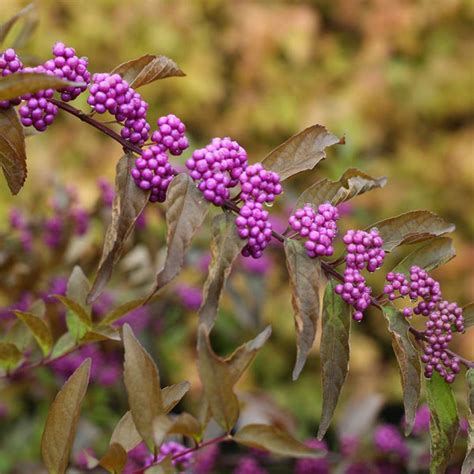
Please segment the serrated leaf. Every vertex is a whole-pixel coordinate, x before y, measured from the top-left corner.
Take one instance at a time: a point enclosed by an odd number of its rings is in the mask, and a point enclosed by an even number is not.
[[[474,369],[470,368],[466,373],[466,378],[468,390],[468,398],[469,414],[468,421],[469,423],[468,438],[466,454],[465,458],[463,462],[461,474],[472,474],[474,471]]]
[[[294,314],[297,343],[297,357],[293,373],[293,380],[297,379],[303,368],[316,336],[317,324],[322,313],[324,292],[327,284],[327,279],[321,268],[320,260],[310,258],[306,253],[304,246],[295,240],[287,239],[284,244],[286,259],[286,263],[290,279],[290,286],[292,294],[292,303]]]
[[[8,342],[0,342],[0,367],[8,371],[17,367],[22,358],[22,354],[15,344]]]
[[[44,356],[48,355],[51,350],[53,343],[53,339],[50,330],[45,321],[40,318],[34,314],[20,311],[15,311],[15,315],[28,327],[40,347],[42,351]]]
[[[146,60],[147,62],[143,67],[136,75],[130,83],[131,86],[135,89],[151,83],[157,80],[172,77],[182,77],[186,75],[173,60],[163,55],[155,56],[151,61]]]
[[[211,347],[208,332],[204,325],[200,325],[198,331],[198,368],[204,391],[205,397],[209,405],[212,415],[218,424],[228,432],[234,427],[239,415],[239,403],[233,389],[233,377],[231,372],[224,359],[216,355]]]
[[[74,82],[63,80],[56,76],[43,73],[22,72],[2,77],[0,77],[0,100],[11,100],[26,94],[29,93],[33,93],[47,89],[63,89],[66,87],[82,87],[86,85],[84,83]]]
[[[161,271],[158,273],[156,286],[154,292],[159,290],[175,278],[179,273],[183,267],[185,255],[191,243],[193,236],[203,222],[207,214],[209,208],[209,204],[187,174],[181,173],[174,178],[169,187],[167,193],[166,205],[167,237],[167,253],[164,265]]]
[[[341,390],[345,382],[349,368],[350,350],[349,340],[350,332],[351,311],[349,306],[334,292],[335,283],[330,280],[324,296],[323,307],[322,332],[320,349],[323,395],[322,413],[318,433],[318,440],[323,438],[329,426],[340,395]]]
[[[66,470],[69,460],[71,449],[73,444],[80,413],[81,404],[86,392],[89,380],[91,360],[89,357],[82,363],[65,383],[57,395],[50,408],[46,421],[41,441],[41,452],[44,464],[51,474],[63,474]]]
[[[410,326],[403,314],[390,304],[383,307],[383,311],[389,325],[389,329],[392,339],[392,346],[397,359],[400,371],[403,394],[403,398],[405,414],[405,435],[407,436],[411,433],[415,419],[420,396],[421,386],[421,365],[419,351],[411,340],[409,330]]]
[[[161,390],[164,409],[166,414],[170,412],[181,400],[184,396],[190,389],[190,383],[185,381],[165,387]]]
[[[431,455],[430,474],[444,474],[447,466],[450,460],[459,426],[459,422],[456,404],[451,386],[436,372],[432,376],[426,383],[427,393],[427,399],[430,410],[430,451]]]
[[[448,237],[440,237],[431,240],[426,244],[407,255],[393,270],[395,272],[399,272],[409,274],[411,266],[416,265],[428,271],[431,271],[455,257],[456,253],[453,244],[452,239]]]
[[[0,163],[6,180],[10,190],[13,195],[17,195],[26,180],[27,174],[26,159],[25,140],[22,127],[15,109],[11,107],[9,108],[0,110]]]
[[[235,442],[253,448],[264,450],[279,455],[297,458],[315,458],[324,456],[327,452],[319,450],[318,451],[308,447],[295,439],[288,433],[276,427],[270,425],[256,424],[249,424],[240,429],[233,438]]]
[[[68,280],[66,295],[69,298],[73,300],[83,307],[87,306],[86,300],[88,294],[90,290],[90,284],[87,278],[84,273],[80,267],[76,265],[73,270]]]
[[[215,217],[212,223],[211,260],[209,267],[208,275],[203,290],[203,301],[199,310],[199,316],[200,322],[204,324],[210,331],[216,319],[220,300],[223,288],[232,268],[234,262],[245,244],[245,240],[241,239],[237,233],[235,223],[235,217],[226,212]]]
[[[130,301],[119,306],[105,315],[105,317],[99,322],[99,326],[107,326],[113,323],[135,309],[143,305],[146,299],[142,298],[143,299],[138,299]]]
[[[29,4],[21,10],[8,20],[0,26],[0,45],[2,44],[13,26],[22,18],[29,15],[35,8],[35,4]]]
[[[470,303],[463,307],[463,313],[464,325],[465,329],[466,329],[474,325],[474,302]]]
[[[124,467],[127,461],[127,453],[121,445],[117,443],[112,443],[109,447],[107,451],[104,455],[99,461],[99,465],[108,471],[113,474],[118,474],[122,473]]]
[[[314,125],[306,129],[291,137],[268,154],[264,159],[262,163],[265,169],[278,173],[282,181],[302,171],[312,169],[323,159],[326,157],[325,148],[341,142],[339,138],[327,131],[325,127],[321,125]]]
[[[125,243],[132,231],[137,218],[142,212],[148,201],[148,194],[139,188],[135,183],[130,173],[134,165],[135,157],[130,153],[126,153],[119,161],[116,168],[115,191],[112,212],[112,218],[105,235],[103,251],[96,276],[91,290],[86,301],[90,304],[97,298],[111,277],[113,269],[121,255]]]
[[[154,447],[153,432],[153,422],[156,417],[164,414],[164,410],[161,392],[159,374],[157,367],[151,357],[141,345],[134,335],[132,330],[128,324],[125,324],[123,328],[123,337],[125,353],[124,372],[124,380],[128,395],[128,400],[134,423],[136,428],[152,452]]]
[[[142,437],[138,432],[135,426],[131,412],[127,411],[123,417],[119,421],[115,427],[113,432],[111,438],[109,445],[113,445],[114,443],[119,444],[123,447],[126,452],[130,451],[138,445],[142,441]]]
[[[316,208],[321,204],[328,202],[335,206],[354,197],[362,194],[371,190],[384,187],[387,181],[386,177],[375,178],[357,169],[351,168],[344,173],[338,181],[332,181],[328,179],[323,179],[317,182],[305,190],[299,197],[296,203],[295,208],[303,207],[307,202],[311,204]]]
[[[387,251],[391,251],[397,247],[404,244],[412,244],[440,236],[449,232],[453,232],[455,228],[454,224],[449,223],[432,212],[424,210],[413,211],[375,223],[370,228],[376,227],[384,241],[383,248]]]

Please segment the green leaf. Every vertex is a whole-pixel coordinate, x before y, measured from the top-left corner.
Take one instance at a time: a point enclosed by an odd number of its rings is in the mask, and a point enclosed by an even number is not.
[[[62,335],[56,342],[51,353],[51,359],[57,358],[65,354],[71,350],[75,347],[76,342],[73,336],[69,332]]]
[[[127,411],[123,417],[119,421],[115,427],[113,432],[111,438],[109,445],[118,444],[122,446],[126,452],[130,451],[138,445],[142,440],[141,436],[138,432],[135,426],[131,412]]]
[[[171,77],[181,77],[186,75],[173,60],[164,56],[157,56],[148,54],[126,62],[116,67],[112,72],[119,74],[135,89],[160,79]]]
[[[0,163],[6,180],[10,190],[13,195],[17,194],[23,186],[27,176],[25,141],[22,127],[15,109],[12,107],[0,110]]]
[[[397,247],[404,244],[412,244],[440,236],[447,233],[453,232],[455,228],[454,224],[448,223],[434,213],[424,210],[413,211],[375,223],[370,228],[376,227],[384,241],[383,248],[387,251],[391,251]]]
[[[383,306],[383,311],[389,325],[389,329],[392,339],[392,347],[396,356],[399,366],[403,391],[403,398],[405,413],[405,435],[407,436],[411,433],[415,419],[420,396],[421,386],[421,365],[419,352],[410,337],[409,328],[410,326],[403,314],[392,305]]]
[[[134,335],[132,330],[128,324],[125,324],[123,328],[123,339],[125,352],[124,377],[125,384],[127,391],[129,404],[135,426],[151,451],[153,451],[154,446],[153,425],[154,419],[163,414],[164,410],[161,392],[159,374],[157,367],[151,357],[141,345]]]
[[[90,290],[90,284],[87,278],[80,267],[76,265],[73,270],[68,280],[66,296],[76,302],[83,307],[87,307],[86,299],[87,301],[87,296]]]
[[[185,255],[190,245],[194,235],[203,222],[207,214],[209,207],[209,203],[204,199],[203,195],[196,187],[194,183],[187,174],[181,173],[173,179],[167,191],[166,208],[166,217],[168,233],[167,236],[167,253],[164,266],[157,276],[157,282],[154,292],[159,290],[175,278],[181,270],[184,264]]]
[[[29,328],[42,351],[44,356],[48,355],[52,348],[53,343],[53,339],[50,330],[45,321],[40,318],[34,314],[20,311],[15,311],[15,315]]]
[[[205,324],[209,331],[212,327],[216,319],[220,300],[224,285],[231,271],[234,262],[245,244],[245,240],[241,239],[237,233],[235,223],[235,217],[226,212],[215,217],[212,223],[211,260],[207,277],[203,291],[203,301],[199,313],[199,318],[201,323]]]
[[[53,89],[57,90],[66,88],[67,87],[82,87],[86,85],[83,83],[67,81],[59,78],[53,75],[49,75],[44,73],[23,72],[21,73],[13,74],[6,76],[0,78],[0,100],[11,100],[28,93],[33,93],[47,89]]]
[[[99,326],[107,326],[113,323],[135,309],[143,305],[146,299],[139,299],[133,300],[123,304],[106,314],[104,318],[99,322]]]
[[[41,452],[44,463],[48,471],[52,474],[63,474],[66,470],[69,460],[71,450],[74,440],[80,413],[81,404],[86,392],[89,380],[91,360],[89,357],[82,363],[65,383],[57,395],[50,408],[46,421],[41,441]]]
[[[66,323],[69,331],[76,341],[79,341],[92,327],[91,315],[83,306],[67,296],[57,295],[52,295],[64,304],[68,310],[66,314]]]
[[[299,197],[294,208],[299,208],[308,203],[312,204],[316,208],[321,204],[328,202],[335,206],[354,197],[362,194],[371,190],[384,187],[387,181],[386,177],[375,178],[357,169],[351,168],[346,171],[338,181],[332,181],[328,179],[323,179],[317,182],[305,190]]]
[[[198,330],[198,368],[204,391],[205,397],[209,405],[212,415],[218,424],[221,425],[228,433],[234,427],[239,415],[239,403],[236,396],[233,391],[233,379],[232,374],[224,359],[221,358],[215,354],[210,344],[209,336],[205,326],[201,324]]]
[[[291,137],[268,154],[265,158],[262,163],[265,169],[278,173],[282,181],[302,171],[312,169],[323,159],[326,157],[325,149],[328,147],[338,143],[342,143],[340,139],[331,133],[322,125],[314,125],[306,129]]]
[[[108,471],[113,474],[118,474],[122,473],[124,467],[127,461],[127,453],[121,445],[117,443],[112,443],[109,447],[107,451],[104,455],[99,461],[99,465]]]
[[[135,158],[132,153],[127,153],[118,161],[116,169],[115,190],[115,194],[112,211],[112,219],[108,227],[105,237],[102,255],[97,273],[91,290],[86,301],[90,304],[97,298],[111,277],[114,266],[118,261],[123,250],[126,241],[130,235],[134,227],[136,220],[145,207],[148,201],[148,194],[139,188],[135,183],[131,175],[131,171],[134,166]]]
[[[190,382],[185,381],[165,387],[161,390],[163,403],[165,413],[169,413],[181,400],[184,396],[190,389]]]
[[[474,325],[474,302],[472,302],[463,307],[463,313],[464,325],[465,329],[466,329]]]
[[[327,279],[321,268],[320,260],[310,258],[306,253],[304,246],[295,240],[287,239],[284,244],[286,257],[286,264],[290,278],[290,282],[297,340],[297,357],[293,373],[293,380],[297,379],[303,368],[316,336],[317,324],[323,310],[323,297],[327,283]]]
[[[325,455],[327,451],[315,450],[308,447],[296,440],[288,433],[274,426],[259,424],[249,424],[240,429],[233,438],[235,442],[253,448],[264,450],[279,455],[297,458],[317,458]]]
[[[393,270],[395,272],[399,272],[409,274],[411,266],[416,265],[428,271],[431,271],[452,259],[456,254],[453,244],[452,239],[448,237],[440,237],[431,240],[426,244],[407,255]]]
[[[10,342],[0,342],[0,368],[4,369],[8,371],[13,369],[17,367],[20,362],[22,358],[22,354],[19,350],[16,345]]]
[[[431,457],[430,474],[444,474],[452,453],[456,436],[458,431],[459,423],[456,404],[451,387],[436,371],[426,383],[427,391],[427,399],[431,414],[430,419],[430,447]]]
[[[325,291],[323,307],[322,332],[320,350],[320,354],[322,370],[323,403],[318,435],[318,440],[323,438],[331,422],[341,391],[346,379],[349,367],[350,349],[349,340],[350,332],[351,312],[350,308],[334,291],[335,282],[330,281]]]
[[[3,43],[11,29],[19,20],[25,17],[28,17],[35,8],[35,4],[29,4],[0,26],[0,45]]]
[[[474,369],[472,368],[466,372],[466,377],[468,389],[468,402],[469,410],[468,423],[469,421],[468,439],[466,455],[463,463],[462,468],[461,474],[472,474],[474,471]]]
[[[84,335],[80,339],[80,343],[88,343],[104,341],[121,341],[121,338],[119,328],[113,327],[97,327],[86,331]]]

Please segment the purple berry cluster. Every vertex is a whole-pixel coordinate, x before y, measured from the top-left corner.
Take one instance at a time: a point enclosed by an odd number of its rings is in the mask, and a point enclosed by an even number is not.
[[[306,250],[309,257],[314,258],[320,256],[329,256],[333,255],[334,249],[332,245],[333,241],[337,234],[337,226],[336,222],[339,218],[339,214],[337,208],[328,203],[319,205],[317,213],[310,204],[306,204],[303,208],[297,209],[294,214],[289,217],[289,226],[302,237],[307,238],[305,245]]]
[[[157,460],[158,462],[162,460],[168,456],[172,457],[177,456],[172,462],[174,466],[178,466],[181,468],[186,469],[190,467],[193,459],[193,452],[187,452],[188,450],[185,446],[177,442],[173,441],[168,441],[162,444]]]
[[[283,189],[280,183],[280,178],[278,174],[271,171],[265,170],[261,163],[257,163],[252,165],[247,166],[240,175],[239,179],[241,187],[241,200],[246,201],[252,199],[257,202],[264,203],[270,203],[274,201],[276,195],[282,194]]]
[[[344,275],[344,283],[336,285],[335,290],[336,294],[340,295],[346,303],[354,307],[355,311],[353,315],[353,319],[360,322],[363,318],[363,312],[369,307],[371,300],[372,289],[367,285],[364,277],[359,270],[352,268],[346,268]]]
[[[246,257],[251,256],[254,258],[259,258],[263,255],[263,250],[267,247],[271,239],[272,233],[272,229],[271,224],[268,219],[269,215],[268,211],[264,210],[261,203],[253,201],[247,201],[240,210],[239,215],[236,219],[236,223],[238,235],[243,239],[248,239],[247,243],[242,251],[242,255]]]
[[[189,147],[189,143],[185,135],[186,128],[183,122],[179,118],[172,114],[161,117],[157,120],[158,129],[152,133],[152,141],[162,148],[163,152],[169,151],[169,153],[175,156],[181,155],[183,151]]]
[[[218,206],[222,206],[225,200],[230,197],[230,189],[236,186],[239,182],[239,177],[247,166],[247,152],[236,142],[227,137],[225,138],[214,138],[209,145],[204,148],[200,149],[194,151],[191,158],[186,161],[186,166],[190,171],[190,177],[198,183],[198,188],[203,194],[206,200]]]
[[[150,202],[162,202],[165,200],[168,187],[177,172],[170,163],[167,156],[158,145],[153,145],[142,151],[142,155],[136,159],[134,168],[132,169],[131,174],[136,184],[144,191],[152,191],[149,198]]]
[[[134,89],[118,74],[99,73],[93,75],[88,102],[94,109],[97,113],[102,114],[108,112],[116,118],[118,122],[123,122],[123,127],[121,131],[121,136],[126,139],[135,144],[141,145],[148,139],[150,127],[146,120],[148,105]]]
[[[403,437],[399,431],[395,426],[388,424],[384,424],[377,427],[374,433],[374,445],[379,453],[395,454],[404,460],[409,454],[409,450]]]
[[[4,77],[14,73],[18,72],[23,69],[23,65],[20,59],[17,55],[14,49],[10,48],[3,52],[0,56],[0,76]],[[17,99],[0,101],[0,108],[7,108],[12,105],[18,105],[22,99],[18,98]]]

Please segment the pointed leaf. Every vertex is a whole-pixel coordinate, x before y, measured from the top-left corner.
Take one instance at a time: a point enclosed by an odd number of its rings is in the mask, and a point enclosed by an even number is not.
[[[99,465],[113,474],[118,474],[122,473],[124,467],[127,461],[127,453],[121,445],[117,443],[112,443],[109,447],[107,451],[103,457],[99,460]]]
[[[463,313],[464,325],[465,329],[474,325],[474,302],[463,307]]]
[[[455,225],[445,221],[440,217],[433,213],[425,210],[419,210],[410,212],[391,218],[373,224],[370,228],[376,227],[384,241],[383,248],[387,251],[391,251],[400,245],[405,244],[412,244],[433,238],[454,231]]]
[[[161,55],[155,57],[142,68],[131,82],[130,84],[135,90],[143,86],[160,79],[164,79],[170,77],[180,77],[185,76],[184,72],[179,67],[173,60]]]
[[[178,434],[189,437],[194,438],[198,437],[201,433],[202,430],[201,425],[197,419],[189,413],[184,412],[172,418],[172,422],[167,432],[169,434]]]
[[[87,295],[90,290],[90,284],[87,278],[80,267],[76,265],[73,270],[68,280],[66,296],[79,304],[84,307],[88,306],[86,303]]]
[[[419,352],[410,337],[409,330],[410,326],[403,314],[392,305],[388,305],[383,308],[384,315],[387,320],[392,339],[392,346],[397,359],[400,371],[403,394],[403,398],[405,413],[405,435],[407,436],[411,433],[415,419],[420,396],[421,386],[421,365]]]
[[[300,458],[315,458],[324,456],[327,452],[310,448],[296,440],[288,433],[274,426],[259,424],[249,424],[240,429],[233,438],[235,442],[254,448],[264,450],[279,455]]]
[[[45,321],[40,318],[34,314],[20,311],[15,311],[15,315],[29,328],[42,351],[44,356],[48,355],[52,348],[53,343],[53,339],[50,330]]]
[[[14,369],[18,365],[22,358],[22,354],[19,350],[16,345],[10,342],[0,342],[0,368],[7,370]]]
[[[65,305],[68,310],[66,314],[66,323],[69,331],[76,341],[78,341],[85,336],[87,332],[92,326],[91,315],[86,309],[74,300],[62,295],[53,295]]]
[[[223,427],[228,433],[234,427],[239,415],[239,404],[236,396],[233,391],[233,377],[225,361],[214,353],[210,344],[208,333],[204,325],[200,325],[198,331],[198,368],[204,391],[205,396],[212,414],[217,423]]]
[[[148,468],[143,471],[147,474],[176,474],[176,470],[171,460],[171,456],[167,456],[166,458],[162,460],[159,464],[155,464]]]
[[[183,267],[185,255],[191,243],[193,236],[203,222],[209,209],[209,204],[188,175],[182,173],[174,178],[167,191],[166,208],[166,219],[168,228],[167,243],[167,253],[164,266],[157,276],[156,292],[176,277]]]
[[[310,258],[306,253],[304,246],[298,241],[287,239],[284,245],[285,249],[287,269],[290,277],[290,281],[297,339],[297,358],[293,372],[293,380],[297,379],[303,368],[316,336],[317,324],[323,310],[323,297],[327,283],[327,279],[321,268],[320,260]]]
[[[245,244],[245,240],[241,239],[237,233],[235,223],[235,217],[226,212],[215,217],[212,224],[211,261],[208,274],[203,291],[203,301],[199,313],[200,322],[205,324],[209,331],[212,327],[216,319],[220,300],[223,288],[232,268],[234,262]]]
[[[142,438],[138,432],[135,426],[131,412],[127,411],[123,417],[119,421],[115,427],[110,440],[110,446],[114,444],[118,444],[122,446],[126,452],[130,451],[138,445],[142,440]]]
[[[163,403],[165,413],[169,413],[181,400],[184,396],[190,389],[190,383],[186,381],[169,386],[165,387],[161,390]]]
[[[273,150],[270,154],[266,156],[262,163],[265,169],[278,173],[282,181],[302,171],[312,169],[323,159],[326,157],[325,148],[341,142],[339,138],[327,131],[325,127],[321,125],[314,125],[293,136]]]
[[[430,410],[430,449],[431,455],[430,474],[444,474],[447,466],[450,460],[459,426],[459,422],[456,404],[451,387],[436,371],[426,383],[427,393],[427,399]]]
[[[50,408],[47,418],[41,441],[41,452],[44,463],[49,472],[55,474],[63,474],[66,470],[69,460],[71,450],[74,440],[82,402],[86,392],[89,380],[91,360],[89,357],[80,365],[63,386],[57,395]]]
[[[96,327],[91,330],[87,330],[84,335],[80,339],[81,343],[97,342],[104,341],[121,341],[121,338],[119,328],[113,327]]]
[[[107,326],[115,322],[126,315],[130,312],[139,307],[143,305],[146,299],[138,299],[130,301],[119,306],[113,310],[106,314],[106,316],[99,322],[99,326]]]
[[[74,348],[76,342],[72,335],[69,332],[62,335],[56,342],[51,353],[50,358],[55,359],[65,354]]]
[[[323,403],[318,435],[318,440],[323,438],[329,426],[340,395],[341,390],[345,382],[349,368],[350,348],[349,342],[351,314],[350,308],[334,291],[335,283],[330,281],[326,289],[323,306],[322,332],[320,350],[320,354],[322,370]]]
[[[134,335],[129,325],[125,324],[123,328],[123,337],[125,353],[124,376],[125,385],[127,390],[130,409],[136,428],[152,452],[154,445],[153,438],[153,420],[160,415],[164,414],[164,410],[161,393],[159,374],[157,367],[151,357],[141,345]]]
[[[21,10],[8,20],[1,25],[0,26],[0,45],[2,44],[13,26],[22,18],[29,15],[34,8],[35,10],[35,4],[29,4]]]
[[[27,175],[25,141],[22,127],[15,109],[11,107],[7,109],[0,110],[0,163],[6,180],[10,190],[13,195],[18,194],[26,179]]]
[[[468,439],[466,455],[463,463],[462,468],[461,474],[472,474],[474,471],[474,369],[472,368],[466,372],[466,378],[468,389],[468,400],[469,412],[468,420],[469,424],[468,435]]]
[[[116,168],[115,193],[112,212],[112,219],[105,236],[103,251],[96,277],[91,290],[88,296],[88,303],[93,302],[102,291],[112,274],[113,268],[117,262],[122,252],[125,243],[132,231],[136,220],[142,212],[148,201],[148,194],[139,188],[135,183],[130,173],[134,165],[135,158],[131,153],[127,153],[119,161]]]
[[[111,71],[111,75],[115,73],[120,75],[124,80],[131,84],[141,71],[149,64],[154,61],[156,55],[146,54],[135,59],[127,61],[119,65]]]

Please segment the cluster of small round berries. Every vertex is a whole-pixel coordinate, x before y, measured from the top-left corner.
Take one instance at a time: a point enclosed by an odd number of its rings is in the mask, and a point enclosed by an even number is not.
[[[162,148],[162,151],[169,151],[172,155],[177,156],[181,155],[183,151],[189,147],[189,143],[185,135],[186,128],[183,122],[179,118],[172,114],[161,117],[157,120],[158,129],[152,133],[152,141]]]
[[[383,244],[383,240],[379,235],[378,230],[374,228],[367,232],[360,230],[349,230],[345,235],[343,240],[346,245],[347,254],[346,257],[346,263],[347,267],[354,268],[362,270],[366,267],[369,272],[374,272],[382,266],[386,252],[382,249]]]
[[[191,158],[186,161],[186,166],[190,171],[190,177],[198,183],[198,188],[203,194],[206,200],[218,206],[222,206],[225,200],[230,197],[230,189],[238,184],[239,177],[247,166],[247,152],[236,142],[227,137],[225,138],[214,138],[209,145],[204,148],[200,149],[194,151]]]
[[[272,229],[271,224],[268,219],[269,215],[268,211],[264,210],[261,203],[253,201],[247,201],[239,211],[239,215],[236,219],[236,223],[238,235],[243,239],[248,239],[247,243],[242,251],[242,255],[246,257],[251,256],[254,258],[261,258],[263,251],[268,245],[272,236]]]
[[[135,144],[141,145],[148,139],[150,127],[146,120],[148,105],[134,89],[118,74],[99,73],[93,75],[88,102],[94,109],[98,113],[102,114],[108,112],[116,118],[120,122],[124,123],[121,133],[122,137]]]
[[[151,191],[149,198],[150,202],[162,202],[165,200],[168,187],[177,172],[170,163],[166,154],[159,145],[153,145],[142,151],[142,155],[136,159],[134,168],[132,169],[131,174],[136,184],[144,191]]]
[[[173,441],[168,441],[163,443],[156,461],[160,462],[168,456],[172,458],[176,456],[176,458],[171,462],[175,466],[179,466],[184,469],[190,468],[193,460],[193,453],[188,450],[185,446],[177,442]]]
[[[20,59],[17,55],[14,49],[10,48],[3,52],[0,56],[0,76],[4,77],[14,73],[18,72],[23,69],[23,65]],[[7,108],[12,105],[18,105],[22,99],[18,98],[17,99],[0,101],[0,108]]]
[[[364,277],[359,270],[351,268],[346,268],[344,275],[344,283],[336,285],[335,290],[336,294],[340,295],[346,303],[354,307],[355,311],[353,315],[353,319],[360,322],[363,318],[363,312],[369,307],[371,300],[372,289],[367,285]]]
[[[333,241],[337,234],[337,227],[336,222],[339,218],[339,214],[337,208],[328,203],[320,204],[316,212],[310,204],[306,204],[303,208],[297,209],[294,214],[289,217],[289,226],[302,237],[307,238],[305,245],[306,250],[309,257],[314,258],[320,256],[329,256],[333,255],[334,249],[332,245]]]
[[[265,170],[261,163],[255,163],[257,164],[247,166],[240,175],[239,179],[241,187],[241,200],[246,201],[252,199],[257,202],[264,203],[270,203],[274,201],[276,195],[281,194],[283,190],[280,182],[280,178],[278,174],[271,171]]]

